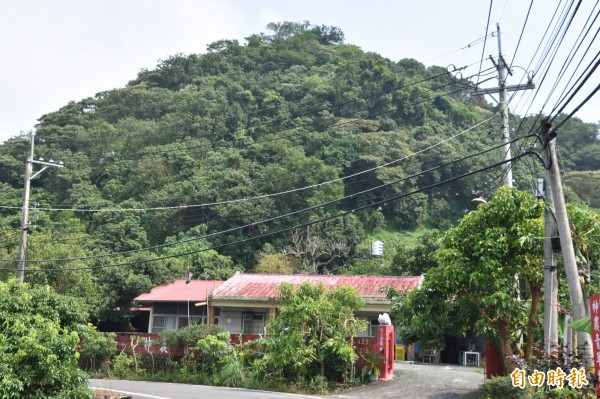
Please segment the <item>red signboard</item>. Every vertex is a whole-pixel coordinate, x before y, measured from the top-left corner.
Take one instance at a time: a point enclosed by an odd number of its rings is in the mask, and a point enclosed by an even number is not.
[[[594,362],[596,379],[596,386],[597,396],[600,397],[600,295],[596,295],[589,298],[590,306],[590,312],[592,332],[592,342],[594,358]]]

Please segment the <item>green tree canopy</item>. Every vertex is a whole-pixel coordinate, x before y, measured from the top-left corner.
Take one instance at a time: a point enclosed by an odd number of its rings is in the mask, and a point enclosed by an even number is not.
[[[465,317],[457,318],[452,309],[456,305],[467,313],[472,312],[476,314],[475,332],[493,340],[497,340],[503,360],[513,353],[511,333],[527,325],[527,357],[531,356],[538,313],[538,308],[543,279],[542,274],[543,213],[544,209],[543,203],[533,198],[531,194],[504,187],[497,191],[493,199],[465,216],[457,226],[446,233],[437,256],[439,266],[429,270],[421,288],[410,294],[407,300],[398,300],[395,304],[395,312],[413,331],[427,327],[431,324],[423,320],[423,309],[442,309],[432,315],[433,321],[441,317],[443,326],[455,325],[455,331],[465,331]],[[529,289],[527,298],[518,281],[526,281]],[[418,330],[428,337],[432,332]],[[402,319],[401,315],[413,317]]]
[[[354,288],[346,286],[328,290],[322,285],[302,284],[296,287],[288,283],[282,283],[279,287],[281,308],[279,314],[268,325],[271,336],[267,341],[264,360],[267,367],[292,381],[301,377],[310,378],[316,375],[324,376],[336,382],[350,372],[352,364],[357,358],[353,348],[352,339],[357,332],[366,328],[366,322],[357,319],[355,314],[364,304],[360,295]]]
[[[87,315],[81,303],[74,299],[56,294],[48,287],[31,288],[27,285],[20,285],[13,281],[8,283],[0,282],[0,295],[3,299],[0,303],[0,348],[0,398],[32,398],[36,399],[55,398],[94,398],[87,385],[85,373],[79,369],[77,348],[80,342],[79,332],[84,332]]]

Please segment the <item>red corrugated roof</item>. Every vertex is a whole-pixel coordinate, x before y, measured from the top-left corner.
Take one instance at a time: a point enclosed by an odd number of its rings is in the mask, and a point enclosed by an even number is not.
[[[193,280],[188,284],[183,280],[176,280],[174,282],[156,287],[149,292],[136,297],[134,300],[140,302],[179,302],[186,301],[199,302],[206,301],[208,292],[209,295],[216,288],[223,284],[225,281],[215,280]]]
[[[381,287],[391,286],[398,290],[410,290],[420,285],[421,277],[417,276],[413,277],[360,276],[316,275],[279,275],[257,274],[246,274],[238,273],[212,292],[211,299],[248,299],[265,300],[278,297],[277,286],[283,282],[287,282],[296,285],[306,282],[317,284],[322,283],[327,289],[347,285],[354,287],[364,297],[379,298],[384,299],[387,294],[380,292]]]

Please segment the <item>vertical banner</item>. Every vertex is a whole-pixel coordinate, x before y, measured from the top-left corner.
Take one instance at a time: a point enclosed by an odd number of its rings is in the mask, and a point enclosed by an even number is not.
[[[590,318],[592,334],[592,340],[594,364],[594,368],[596,383],[596,391],[597,397],[600,397],[600,295],[596,295],[589,298],[590,306]]]

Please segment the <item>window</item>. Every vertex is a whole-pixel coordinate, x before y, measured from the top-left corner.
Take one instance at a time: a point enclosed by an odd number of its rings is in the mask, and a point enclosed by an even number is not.
[[[188,310],[188,304],[168,303],[155,303],[153,306],[152,333],[160,333],[166,330],[181,328],[187,326],[191,320],[191,324],[201,324],[206,323],[206,306],[200,307],[195,307],[191,303]]]
[[[369,336],[374,337],[376,337],[379,323],[378,318],[369,318],[369,328],[368,333],[369,331]]]
[[[171,329],[175,329],[177,320],[175,316],[154,316],[153,321],[152,333],[159,333]]]
[[[244,334],[263,334],[264,332],[265,313],[243,313],[243,323],[242,330]]]
[[[218,325],[219,325],[220,319],[220,313],[221,309],[217,307],[215,307],[213,308],[214,312],[214,319],[213,324]]]

